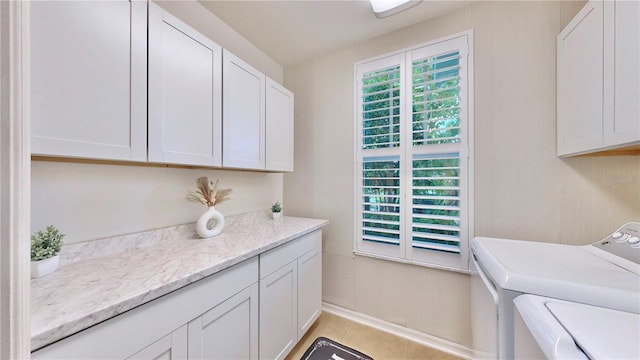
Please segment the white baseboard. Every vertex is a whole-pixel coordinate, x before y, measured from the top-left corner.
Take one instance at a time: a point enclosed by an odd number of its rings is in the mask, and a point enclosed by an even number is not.
[[[465,359],[472,359],[473,351],[465,346],[411,329],[375,318],[368,315],[349,310],[323,301],[322,305],[323,311],[346,318],[350,320],[406,339]]]

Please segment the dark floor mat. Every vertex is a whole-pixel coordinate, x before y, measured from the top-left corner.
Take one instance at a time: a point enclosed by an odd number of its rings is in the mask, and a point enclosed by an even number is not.
[[[371,357],[351,348],[324,337],[318,337],[305,352],[301,359],[302,360],[374,360]]]

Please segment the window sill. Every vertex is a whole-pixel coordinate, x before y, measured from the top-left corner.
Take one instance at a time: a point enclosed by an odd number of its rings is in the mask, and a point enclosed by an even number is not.
[[[413,265],[430,268],[441,270],[454,272],[466,274],[471,275],[472,271],[465,269],[456,268],[447,266],[409,260],[391,257],[365,252],[353,250],[354,256],[361,256],[384,260]]]

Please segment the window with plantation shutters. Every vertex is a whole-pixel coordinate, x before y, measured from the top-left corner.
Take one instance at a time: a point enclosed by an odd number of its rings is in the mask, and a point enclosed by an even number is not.
[[[472,162],[471,143],[472,78],[471,53],[472,31],[459,34],[378,58],[355,63],[356,123],[356,215],[355,253],[406,262],[458,269],[468,269],[468,243],[472,232],[470,199]]]

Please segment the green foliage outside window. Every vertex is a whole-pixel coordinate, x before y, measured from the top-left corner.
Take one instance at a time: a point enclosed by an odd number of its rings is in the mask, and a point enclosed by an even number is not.
[[[413,189],[413,242],[429,242],[429,235],[441,235],[444,239],[437,238],[437,243],[442,245],[457,246],[459,234],[459,189],[460,185],[459,174],[459,157],[455,156],[431,159],[419,159],[413,161],[413,177],[412,181]],[[451,236],[451,241],[445,239]],[[440,225],[434,227],[428,225]]]
[[[412,81],[413,101],[413,117],[412,121],[413,131],[413,145],[420,145],[459,142],[459,118],[460,114],[459,91],[459,54],[453,53],[413,62],[413,77]]]
[[[400,77],[399,66],[381,70],[366,74],[362,81],[363,91],[363,149],[370,149],[384,147],[399,146],[400,136]]]
[[[363,235],[371,241],[398,243],[400,226],[399,222],[400,204],[400,186],[399,161],[395,160],[380,160],[378,161],[365,161],[363,165],[363,228],[364,226]]]
[[[412,245],[417,248],[429,247],[448,252],[459,252],[460,200],[460,170],[459,153],[434,156],[415,155],[411,164],[412,184],[411,191]],[[459,51],[414,61],[411,70],[411,102],[412,106],[411,123],[412,143],[403,146],[424,146],[460,142],[460,82]],[[399,245],[401,223],[400,218],[401,195],[400,156],[393,159],[367,159],[365,154],[362,171],[362,194],[363,240]],[[401,138],[400,129],[400,65],[364,74],[362,81],[362,150],[399,147]]]

